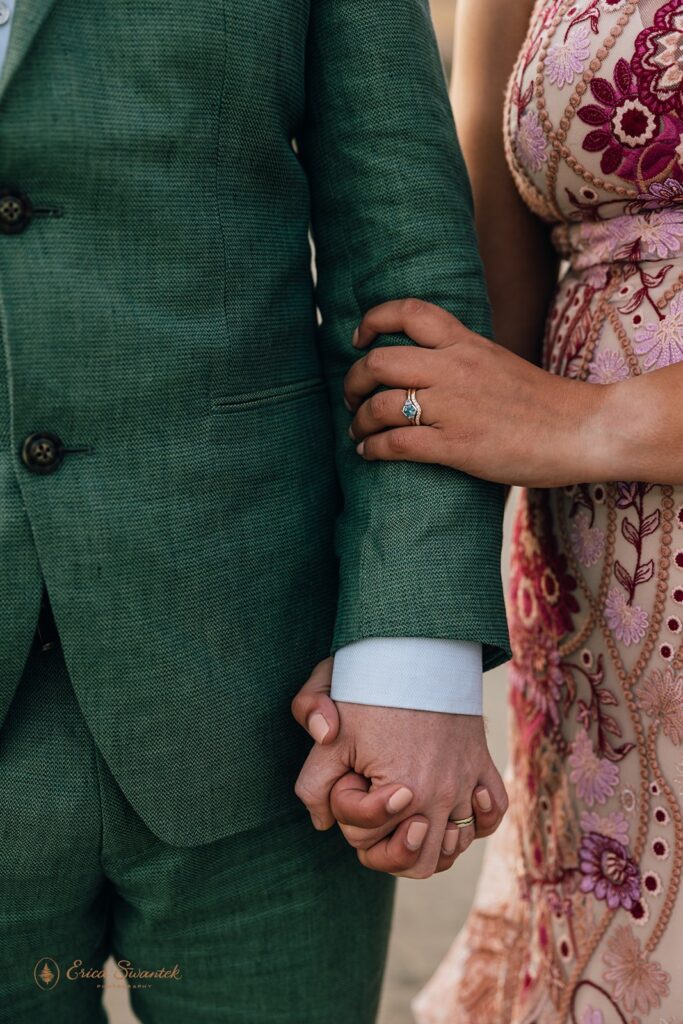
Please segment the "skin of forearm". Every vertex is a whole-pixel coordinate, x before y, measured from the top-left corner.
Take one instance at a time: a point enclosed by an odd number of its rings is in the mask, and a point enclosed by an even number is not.
[[[475,210],[476,222],[493,316],[495,341],[531,362],[540,363],[542,343],[548,309],[557,282],[559,263],[557,255],[550,241],[549,228],[525,209],[517,195],[506,196],[507,189],[486,180],[487,173],[478,173],[477,178],[480,184],[475,191]],[[514,191],[511,179],[509,186]]]
[[[586,433],[586,444],[591,436],[595,454],[592,460],[592,480],[620,480],[675,485],[683,485],[683,362],[611,385],[584,385],[585,388],[598,389],[598,401],[592,402],[592,415]],[[581,473],[581,466],[575,466],[575,482],[588,482]]]
[[[527,31],[534,0],[485,0],[458,0],[451,99],[464,158],[472,184],[477,231],[493,313],[495,341],[530,361],[538,363],[549,301],[557,281],[558,259],[550,242],[549,229],[529,211],[518,194],[506,161],[503,133],[504,97],[508,80]]]

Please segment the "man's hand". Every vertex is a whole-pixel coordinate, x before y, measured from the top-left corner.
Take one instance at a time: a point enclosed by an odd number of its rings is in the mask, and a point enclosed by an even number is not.
[[[365,867],[422,879],[450,867],[476,836],[490,835],[498,826],[508,805],[504,786],[488,752],[483,721],[480,717],[342,703],[335,705],[328,696],[332,659],[320,664],[292,703],[293,715],[318,740],[300,774],[295,791],[307,807],[317,828],[328,829],[337,821]],[[448,819],[465,819],[475,813],[477,825],[458,829]]]

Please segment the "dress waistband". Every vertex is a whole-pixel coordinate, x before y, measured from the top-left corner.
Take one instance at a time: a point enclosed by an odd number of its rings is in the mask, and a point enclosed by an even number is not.
[[[624,215],[601,221],[572,224],[564,223],[553,228],[552,236],[555,247],[562,257],[569,260],[573,269],[579,271],[603,264],[616,263],[637,263],[645,261],[683,260],[683,208],[678,207],[634,215]]]

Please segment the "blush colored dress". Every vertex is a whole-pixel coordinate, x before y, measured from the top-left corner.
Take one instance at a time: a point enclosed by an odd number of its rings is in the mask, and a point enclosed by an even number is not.
[[[524,493],[514,529],[509,608],[514,652],[510,681],[510,812],[489,846],[474,908],[454,947],[414,1007],[420,1024],[681,1024],[683,1020],[683,625],[683,487],[622,481]],[[523,198],[548,223],[567,265],[550,310],[544,346],[544,366],[553,373],[605,385],[683,360],[683,2],[611,0],[539,0],[509,86],[504,129],[510,167]]]

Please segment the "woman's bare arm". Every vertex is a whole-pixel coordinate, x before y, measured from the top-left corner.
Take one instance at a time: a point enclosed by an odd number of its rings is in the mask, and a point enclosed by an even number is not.
[[[532,361],[538,361],[547,308],[557,279],[558,261],[550,242],[548,228],[528,210],[517,192],[505,158],[503,132],[503,106],[506,87],[528,28],[534,0],[458,0],[451,98],[464,157],[472,183],[477,230],[493,311],[496,340],[507,348]]]

